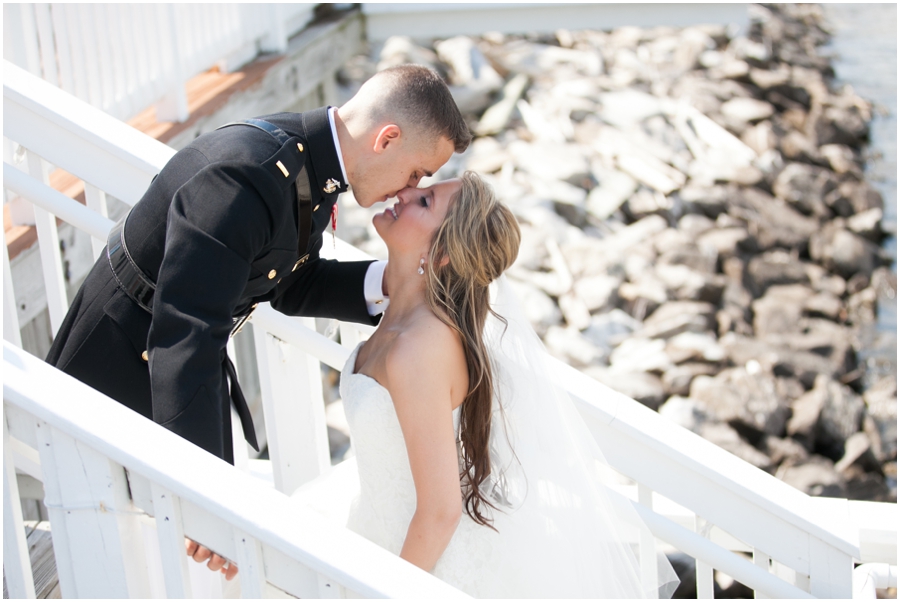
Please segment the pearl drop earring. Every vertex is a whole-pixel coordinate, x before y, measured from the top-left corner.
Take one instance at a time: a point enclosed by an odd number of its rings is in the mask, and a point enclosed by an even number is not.
[[[419,275],[424,275],[425,271],[424,269],[425,259],[421,257],[420,262],[420,266],[419,266],[417,271]]]

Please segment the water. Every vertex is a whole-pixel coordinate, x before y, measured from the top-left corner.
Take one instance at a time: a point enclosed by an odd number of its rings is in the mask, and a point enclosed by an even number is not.
[[[833,34],[832,42],[822,50],[833,56],[833,65],[838,82],[850,84],[856,93],[873,104],[873,119],[870,125],[870,146],[867,154],[866,177],[884,198],[884,228],[893,234],[883,244],[892,259],[892,272],[896,283],[897,255],[896,223],[897,219],[897,4],[822,4],[826,21]],[[873,331],[863,333],[863,348],[860,354],[869,366],[871,379],[883,374],[897,374],[897,311],[896,284],[892,289],[883,286],[879,291],[878,319]]]

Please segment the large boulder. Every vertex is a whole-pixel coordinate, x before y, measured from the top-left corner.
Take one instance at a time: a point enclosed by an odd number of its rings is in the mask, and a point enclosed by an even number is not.
[[[792,404],[793,414],[787,426],[787,432],[802,442],[811,450],[837,461],[845,454],[845,443],[849,437],[860,430],[865,408],[862,398],[849,388],[824,375],[816,377],[814,388]]]
[[[790,407],[776,392],[775,378],[760,370],[749,371],[743,367],[725,369],[714,377],[699,376],[692,381],[689,396],[704,403],[707,410],[719,419],[729,423],[740,432],[783,436],[790,413]]]

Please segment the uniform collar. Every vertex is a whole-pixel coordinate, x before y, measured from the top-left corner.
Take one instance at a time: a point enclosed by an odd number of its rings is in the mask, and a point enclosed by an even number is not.
[[[348,184],[345,179],[338,148],[333,133],[328,113],[329,106],[302,113],[302,123],[310,149],[310,156],[319,192],[328,195],[345,192],[348,188]]]

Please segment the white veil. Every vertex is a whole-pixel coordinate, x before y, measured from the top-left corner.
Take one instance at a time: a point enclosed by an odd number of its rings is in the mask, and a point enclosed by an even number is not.
[[[671,597],[679,581],[664,555],[657,554],[657,566],[640,569],[640,541],[654,541],[640,535],[647,529],[628,500],[607,490],[609,466],[569,396],[550,367],[546,350],[530,325],[504,275],[492,287],[492,308],[506,323],[489,314],[485,330],[485,342],[491,356],[495,385],[491,438],[492,476],[482,483],[481,490],[498,510],[486,509],[501,537],[494,538],[491,565],[497,569],[494,595],[498,597],[603,598],[642,598]]]

